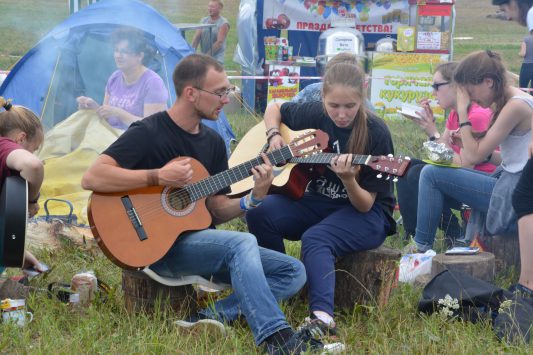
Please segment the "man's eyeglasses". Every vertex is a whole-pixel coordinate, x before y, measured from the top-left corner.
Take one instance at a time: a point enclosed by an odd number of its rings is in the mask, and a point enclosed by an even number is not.
[[[131,55],[135,53],[131,50],[127,48],[115,48],[113,52],[122,55]]]
[[[442,82],[440,83],[434,83],[430,86],[436,91],[438,91],[439,87],[445,85],[449,84],[449,82]]]
[[[195,89],[218,96],[221,99],[235,92],[235,86],[232,86],[232,87],[214,92],[203,89],[198,87],[194,87]]]

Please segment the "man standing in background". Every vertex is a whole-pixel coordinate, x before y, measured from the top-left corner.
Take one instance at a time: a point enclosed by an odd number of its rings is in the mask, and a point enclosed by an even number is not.
[[[226,46],[226,38],[230,28],[228,20],[220,15],[223,8],[223,2],[220,0],[210,0],[208,4],[208,10],[209,16],[202,18],[200,22],[203,24],[211,24],[215,26],[211,28],[197,30],[192,41],[192,47],[196,50],[199,44],[202,53],[209,55],[215,58],[220,64],[224,65],[224,54]]]

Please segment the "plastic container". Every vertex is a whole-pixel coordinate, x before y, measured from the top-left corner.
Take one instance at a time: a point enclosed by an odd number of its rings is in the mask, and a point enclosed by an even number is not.
[[[98,285],[97,284],[97,279],[93,271],[87,271],[74,275],[71,282],[71,289],[73,293],[70,295],[69,302],[72,304],[78,303],[81,306],[88,306],[92,301],[95,297]]]

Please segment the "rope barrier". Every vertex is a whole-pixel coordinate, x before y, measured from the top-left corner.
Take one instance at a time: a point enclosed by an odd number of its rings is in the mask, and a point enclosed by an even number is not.
[[[292,80],[320,80],[323,78],[320,76],[296,76],[281,75],[277,76],[228,76],[228,79],[233,80],[241,79],[242,80],[252,79],[261,80],[266,80],[282,78],[288,78]],[[373,80],[391,80],[396,82],[405,83],[421,83],[431,85],[432,81],[428,80],[424,80],[406,79],[390,77],[373,77],[369,76],[366,81]]]
[[[288,78],[292,80],[320,80],[323,78],[320,76],[294,76],[281,75],[277,76],[228,76],[228,80],[252,80],[250,79],[258,80],[267,80],[283,78]],[[432,81],[426,80],[406,79],[390,77],[375,77],[369,76],[366,81],[375,80],[389,80],[401,83],[417,83],[426,84],[431,87]],[[533,92],[533,88],[518,88],[525,92]]]

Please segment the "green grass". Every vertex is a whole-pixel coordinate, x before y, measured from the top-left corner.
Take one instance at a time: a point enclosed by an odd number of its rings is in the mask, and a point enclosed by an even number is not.
[[[54,268],[47,278],[32,280],[32,286],[44,288],[51,282],[60,281],[69,283],[74,273],[85,270],[94,270],[97,276],[113,288],[106,302],[96,301],[83,314],[73,311],[63,304],[48,298],[46,292],[37,292],[26,301],[35,315],[35,321],[22,329],[0,324],[0,353],[18,354],[27,353],[148,353],[221,354],[232,353],[247,354],[260,352],[253,343],[250,331],[245,324],[237,323],[225,339],[214,338],[211,334],[179,332],[171,322],[184,314],[176,314],[169,310],[152,316],[140,313],[128,314],[124,308],[120,270],[104,257],[97,248],[88,251],[66,244],[60,251],[35,250],[40,259]],[[388,304],[380,310],[372,304],[339,311],[337,317],[342,337],[348,348],[348,353],[397,354],[481,354],[504,353],[529,354],[533,347],[525,345],[511,346],[498,342],[488,323],[474,324],[457,321],[445,321],[436,316],[420,316],[415,307],[422,291],[407,285],[400,285],[394,291]],[[3,42],[0,48],[0,69],[8,69],[46,33],[68,15],[66,0],[1,0],[0,5],[0,34]],[[517,55],[520,41],[527,31],[513,23],[486,19],[486,15],[495,11],[488,0],[470,1],[462,0],[457,3],[456,36],[472,36],[473,40],[455,41],[455,58],[459,59],[471,51],[488,48],[501,51],[510,70],[517,72],[521,62]],[[206,3],[181,0],[152,0],[147,2],[163,13],[172,22],[195,22],[206,13]],[[396,153],[418,157],[425,136],[408,121],[388,121],[393,137]],[[231,24],[226,55],[226,67],[230,70],[238,70],[238,66],[231,61],[236,42],[235,17],[239,4],[238,0],[225,0],[224,14]],[[299,299],[281,305],[291,325],[297,326],[306,315],[306,304]],[[247,113],[228,115],[234,131],[239,138],[258,121]],[[516,272],[498,276],[497,283],[504,286],[516,277]],[[299,257],[299,243],[286,243],[289,254]],[[244,230],[245,226],[239,219],[223,227],[229,229]],[[398,237],[389,237],[385,244],[400,248],[403,243]],[[436,245],[442,251],[443,241],[441,236]],[[17,274],[18,270],[10,269],[9,275]]]

